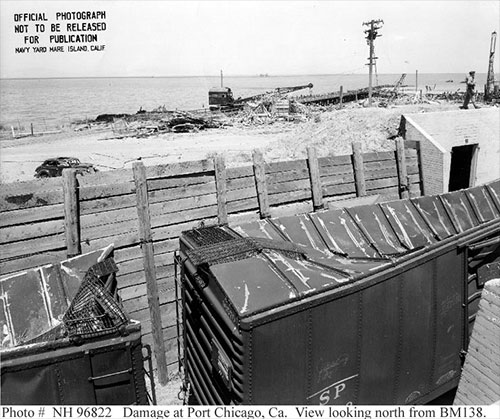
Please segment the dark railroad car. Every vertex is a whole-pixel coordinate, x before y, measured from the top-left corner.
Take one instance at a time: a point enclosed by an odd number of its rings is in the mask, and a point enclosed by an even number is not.
[[[65,339],[52,342],[42,342],[10,349],[2,353],[1,384],[2,403],[6,405],[107,405],[148,404],[148,393],[145,385],[140,325],[132,323],[126,326],[126,332],[121,336],[109,336],[91,340],[76,346],[71,340]]]
[[[185,381],[190,403],[214,404],[417,404],[428,402],[457,386],[481,289],[485,281],[498,274],[500,259],[500,180],[487,185],[441,195],[257,221],[235,227],[205,227],[184,232],[181,238],[182,287]]]
[[[117,296],[116,265],[111,257],[112,245],[107,248],[91,252],[62,261],[0,278],[0,322],[2,334],[0,349],[0,399],[4,405],[41,405],[148,404],[149,398],[145,384],[143,346],[141,342],[141,328],[138,322],[131,321],[122,309]],[[148,353],[149,369],[152,370],[151,357]],[[155,401],[153,383],[151,400]]]

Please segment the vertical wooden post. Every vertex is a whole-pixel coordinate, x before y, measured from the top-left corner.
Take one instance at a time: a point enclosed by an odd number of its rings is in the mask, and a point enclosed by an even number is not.
[[[65,232],[67,254],[68,258],[77,255],[81,253],[80,234],[79,203],[78,188],[75,169],[64,169],[62,175],[64,202],[64,210]]]
[[[133,169],[136,192],[139,234],[140,242],[143,255],[143,262],[146,284],[148,302],[152,326],[153,344],[153,348],[157,365],[159,381],[164,386],[168,381],[168,369],[166,359],[159,300],[153,249],[148,194],[146,176],[146,168],[142,162],[138,161],[133,163]]]
[[[269,204],[265,170],[265,164],[262,152],[259,150],[253,150],[253,164],[256,187],[258,199],[261,218],[268,218],[270,214]]]
[[[417,153],[418,168],[419,178],[420,191],[420,195],[423,196],[425,195],[425,181],[423,168],[422,163],[421,152],[420,141],[415,141],[415,146]]]
[[[340,95],[339,100],[340,108],[344,107],[343,106],[343,86],[340,86]]]
[[[217,155],[214,159],[215,174],[216,184],[217,204],[218,208],[218,222],[220,225],[224,225],[228,223],[227,206],[226,207],[227,199],[227,192],[226,173],[225,160],[223,155]]]
[[[409,198],[409,189],[407,172],[406,163],[405,150],[404,141],[401,137],[396,140],[396,156],[398,173],[399,185],[399,194],[401,199]]]
[[[308,160],[308,164],[311,187],[313,206],[314,210],[321,209],[323,206],[323,200],[321,182],[319,170],[319,166],[317,156],[317,150],[312,146],[307,147]]]
[[[356,187],[357,196],[366,196],[366,186],[365,179],[363,158],[362,151],[362,146],[360,142],[353,142],[352,145],[353,156],[352,154],[354,174]]]

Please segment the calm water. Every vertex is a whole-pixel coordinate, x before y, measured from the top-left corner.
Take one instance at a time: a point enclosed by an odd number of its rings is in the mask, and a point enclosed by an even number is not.
[[[3,129],[20,126],[26,129],[33,123],[36,131],[41,131],[67,125],[72,121],[88,118],[93,120],[98,114],[109,113],[135,113],[141,108],[151,110],[164,105],[168,110],[180,109],[189,110],[208,106],[208,88],[220,85],[220,77],[166,77],[164,78],[102,78],[80,79],[30,79],[0,80],[0,122]],[[224,77],[224,85],[232,88],[235,97],[254,95],[278,87],[308,84],[313,83],[312,93],[316,94],[337,91],[342,84],[344,90],[368,87],[368,75],[349,75],[320,75],[252,77]],[[425,89],[425,85],[435,86],[436,90],[455,91],[460,88],[462,92],[465,85],[459,83],[465,78],[465,74],[418,74],[418,87]],[[378,75],[378,84],[394,84],[399,78],[401,74]],[[476,74],[478,90],[482,91],[486,78],[486,74]],[[408,74],[405,81],[407,85],[415,86],[415,74]],[[299,92],[305,94],[310,91],[306,89]],[[446,82],[453,79],[453,83]]]

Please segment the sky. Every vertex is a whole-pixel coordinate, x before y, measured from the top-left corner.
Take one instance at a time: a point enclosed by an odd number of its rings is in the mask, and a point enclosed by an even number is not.
[[[434,1],[213,1],[151,1],[119,0],[97,1],[20,1],[0,0],[0,78],[89,77],[215,76],[223,69],[225,75],[358,74],[366,73],[369,51],[365,38],[363,22],[380,19],[383,23],[375,43],[378,73],[466,73],[470,70],[487,73],[491,32],[499,30],[500,0]],[[92,20],[56,20],[56,13],[74,12],[105,11],[105,18]],[[59,44],[50,41],[50,36],[78,34],[96,34],[96,42]],[[100,23],[106,24],[104,31],[68,32],[67,24]],[[44,13],[47,21],[22,21],[25,13],[35,14]],[[497,41],[495,71],[500,69],[500,53]],[[68,51],[71,46],[87,46],[88,51]],[[51,24],[61,24],[61,32],[51,32]],[[45,32],[36,32],[35,24],[45,24]],[[51,52],[50,47],[63,46],[63,52]],[[15,52],[27,47],[29,52]],[[102,49],[90,51],[97,46]]]

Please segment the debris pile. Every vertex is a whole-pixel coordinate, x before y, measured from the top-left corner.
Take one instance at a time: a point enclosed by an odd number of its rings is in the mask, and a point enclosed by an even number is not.
[[[288,122],[305,122],[315,118],[321,113],[344,108],[368,107],[368,89],[359,89],[354,91],[336,92],[327,95],[305,96],[291,96],[290,93],[305,86],[296,86],[289,88],[278,88],[266,93],[235,101],[232,106],[221,106],[217,109],[202,109],[190,111],[169,110],[163,105],[150,111],[141,108],[134,114],[101,114],[93,122],[77,126],[75,130],[91,129],[96,126],[113,131],[113,136],[106,139],[116,139],[128,137],[143,138],[166,133],[191,133],[212,128],[221,128],[234,125],[243,127],[269,125],[279,121]],[[458,90],[454,92],[434,92],[435,86],[426,86],[425,91],[407,91],[402,83],[404,74],[395,85],[377,86],[373,93],[372,107],[387,108],[400,105],[434,104],[444,102],[462,102],[464,93]]]
[[[253,102],[247,102],[239,113],[232,118],[234,123],[245,126],[271,124],[277,121],[297,121],[302,122],[310,119],[313,113],[307,106],[296,101],[293,97],[289,97],[278,92],[272,92],[262,97],[258,100]]]
[[[378,92],[376,99],[379,107],[388,107],[392,105],[406,105],[421,104],[425,103],[430,104],[434,104],[443,102],[456,103],[461,103],[465,94],[458,89],[457,91],[436,91],[430,86],[426,86],[426,90],[417,92],[413,91],[399,91],[387,89],[384,89]]]
[[[91,123],[110,127],[115,135],[113,138],[133,137],[142,138],[165,133],[196,132],[206,129],[213,128],[219,128],[228,124],[228,120],[224,115],[212,113],[205,111],[168,111],[164,105],[151,111],[146,111],[141,108],[136,114],[106,114],[100,115]]]

